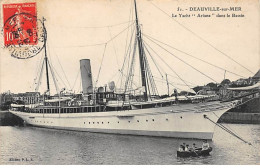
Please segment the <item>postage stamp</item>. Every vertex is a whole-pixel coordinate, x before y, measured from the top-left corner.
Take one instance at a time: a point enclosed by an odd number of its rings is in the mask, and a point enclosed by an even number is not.
[[[36,3],[17,3],[15,4],[3,4],[3,16],[4,26],[3,30],[4,36],[4,44],[6,48],[8,48],[12,56],[16,58],[23,59],[29,58],[34,56],[39,53],[42,49],[44,45],[44,29],[40,20],[37,18]]]

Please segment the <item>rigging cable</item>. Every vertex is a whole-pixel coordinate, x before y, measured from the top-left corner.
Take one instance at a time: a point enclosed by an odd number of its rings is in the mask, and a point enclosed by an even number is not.
[[[116,35],[107,41],[102,43],[90,44],[83,45],[71,46],[59,46],[61,47],[56,46],[55,48],[77,48],[80,47],[78,48],[83,47],[90,47],[94,46],[105,45],[112,41],[113,40],[121,34],[131,26],[135,23],[134,22],[131,24]]]
[[[77,74],[76,78],[73,85],[72,90],[74,89],[75,85],[79,75],[80,72],[80,68]]]
[[[90,44],[84,45],[70,46],[57,46],[53,48],[76,48],[89,47],[98,46],[106,44],[107,43],[98,43],[94,44]]]
[[[80,93],[83,89],[82,88],[82,84],[83,83],[79,82],[79,87],[77,92]],[[83,92],[82,91],[82,93],[83,93]]]
[[[153,61],[153,62],[160,74],[163,79],[163,76],[159,69],[158,65],[156,64],[154,59],[149,51],[145,45],[144,46],[145,48],[148,53]],[[162,79],[154,76],[152,77],[159,79],[164,82],[166,82]],[[168,75],[178,79],[180,79],[169,74]],[[191,84],[194,85],[193,83],[186,81],[186,82]],[[184,85],[182,84],[178,84],[177,82],[177,85]],[[177,89],[180,89],[178,88],[176,87]],[[174,85],[171,86],[174,86],[175,87]],[[184,86],[186,86],[185,84]]]
[[[128,74],[130,58],[131,58],[132,44],[134,31],[133,30],[129,45],[127,52],[125,56],[124,61],[122,67],[120,71],[121,73],[121,78],[122,76],[120,83],[120,88],[123,88],[123,82],[124,84],[123,79],[123,73],[126,66],[126,72],[127,70],[126,74]],[[136,39],[135,37],[134,42],[135,44]]]
[[[136,87],[138,87],[138,86],[133,80],[132,84]],[[127,78],[127,75],[123,74],[123,76]],[[140,76],[139,75],[139,77],[140,77]]]
[[[42,51],[42,54],[39,58],[37,63],[37,67],[35,69],[35,74],[36,78],[33,80],[36,80],[40,72],[43,59],[44,59],[44,54]],[[35,82],[34,81],[34,83],[35,83]]]
[[[127,54],[129,48],[127,44],[128,40],[127,41],[129,33],[129,29],[128,29],[126,38],[125,47],[125,53],[124,51],[125,55],[124,60],[125,62],[125,58]],[[131,3],[130,9],[129,16],[129,20],[133,18],[131,18],[130,19],[131,15],[133,17],[132,14],[133,4]],[[134,31],[132,27],[129,28],[131,28],[131,32],[132,32],[129,44],[131,44],[132,40],[133,33]],[[130,23],[131,22],[129,22],[128,27]],[[123,64],[124,66],[124,63]]]
[[[166,64],[168,68],[172,70],[175,74],[176,75],[180,78],[178,79],[182,79],[181,80],[189,89],[194,90],[180,77],[177,73],[177,72],[172,69],[171,66],[168,65],[167,62],[165,62],[152,48],[145,42],[147,41],[144,41],[144,45],[147,45],[160,59],[162,61]]]
[[[162,82],[166,83],[166,81],[165,80],[155,76],[152,77],[157,79],[154,79],[155,81]],[[172,84],[173,87],[175,83],[175,85],[178,85],[183,86],[187,86],[187,85],[179,83],[169,82],[167,83],[171,84]],[[137,88],[137,84],[133,82],[133,83]],[[136,75],[134,76],[141,77],[140,75]],[[189,85],[191,87],[195,87],[193,85]],[[123,75],[126,77],[126,76],[124,73]],[[168,73],[167,75],[169,75]],[[182,90],[181,88],[180,90]]]
[[[192,84],[189,86],[199,86],[197,84],[187,81],[185,82]],[[179,79],[179,78],[170,74],[166,74],[174,78]]]
[[[57,58],[59,64],[61,68],[66,80],[68,84],[70,89],[72,89],[72,88],[69,81],[68,80],[67,76],[64,70],[62,65],[61,64],[58,56],[54,50],[53,49],[54,54]]]
[[[51,66],[49,62],[51,61],[48,61],[48,64],[50,68],[53,80],[53,82],[54,82],[57,93],[58,94],[59,94],[59,90],[56,79],[55,80],[55,75]]]
[[[105,43],[108,43],[110,42],[117,37],[126,30],[134,24],[134,22],[120,32],[112,38]]]
[[[220,119],[217,121],[222,122],[223,120],[221,118],[221,116],[218,116],[214,111],[213,114],[218,118]],[[233,132],[238,135],[238,133],[237,133],[232,129],[228,126],[225,127],[229,127],[227,128]],[[219,124],[221,124],[220,122]]]
[[[47,61],[50,62],[51,60],[51,63],[49,63],[50,67],[51,68],[52,68],[59,78],[63,84],[65,88],[70,88],[68,87],[67,87],[66,83],[65,83],[57,71],[52,64],[53,61],[52,61],[52,57],[51,56],[47,58],[50,58],[50,61]],[[47,43],[48,50],[48,54],[51,55],[49,52],[49,47]],[[57,79],[58,81],[58,78]]]
[[[254,97],[251,98],[243,102],[237,104],[232,108],[235,108],[244,104],[245,104],[250,101],[256,98]],[[221,122],[222,121],[221,116],[220,118],[217,114],[216,115],[214,111],[213,113],[218,119],[219,117],[219,121]],[[237,133],[227,125],[226,127],[228,127],[231,131],[237,135],[239,134]],[[255,93],[257,93],[256,91]],[[222,123],[218,123],[220,124]]]
[[[152,90],[153,94],[155,95],[157,94],[158,96],[158,91],[155,83],[154,80],[150,67],[145,53],[144,51],[144,59],[146,67],[146,72],[148,77],[150,78],[147,79],[147,83],[148,82],[150,82],[150,83]],[[149,89],[149,84],[148,87]],[[150,80],[148,81],[148,79]],[[150,93],[150,90],[149,91]]]
[[[117,71],[113,74],[115,75],[112,75],[111,79],[110,77],[108,81],[110,82],[111,81],[116,77],[119,72],[120,71]]]
[[[168,83],[174,87],[174,88],[172,92],[174,92],[174,90],[175,88],[179,90],[184,91],[184,90],[177,87],[171,83],[170,82]]]
[[[155,81],[166,83],[167,83],[165,80],[155,76],[152,77],[156,78]],[[186,86],[185,84],[171,82],[172,83],[177,84],[175,85]],[[193,85],[189,85],[189,86],[194,87]],[[168,74],[167,73],[167,75],[168,75]],[[179,79],[179,78],[178,77],[178,79]],[[159,80],[156,80],[157,79]],[[186,82],[187,82],[187,81],[186,80]],[[170,83],[170,82],[169,81],[169,83]]]
[[[253,146],[251,143],[245,140],[241,137],[234,131],[228,126],[224,126],[223,124],[219,123],[217,123],[213,121],[205,115],[204,114],[204,118],[205,118],[212,122],[218,126],[225,131],[239,139],[244,142],[248,144],[248,145],[252,145]],[[254,96],[253,98],[249,98],[251,99],[245,101],[241,103],[236,103],[236,105],[231,108],[234,108],[240,106],[243,104],[244,104],[256,98]],[[249,95],[255,94],[260,92],[258,91],[250,94]],[[213,113],[217,118],[221,118],[214,113],[214,112]],[[244,97],[249,96],[247,95],[245,96],[244,94]],[[239,98],[241,98],[240,96]],[[221,122],[221,119],[220,120]]]
[[[215,82],[218,83],[218,82],[209,76],[199,70],[190,64],[184,61],[184,60],[173,54],[171,52],[164,48],[159,44],[148,38],[148,39],[160,47],[171,55],[173,56],[182,62],[189,66],[203,75]]]
[[[169,15],[164,11],[153,3],[154,2],[149,1],[152,5],[158,9],[166,15],[172,19],[181,26],[185,29],[192,33],[194,35],[201,40],[210,46],[214,49],[222,54],[228,58],[242,67],[253,74],[254,74],[253,72],[241,64],[225,53],[217,48],[213,45],[204,39],[193,31],[185,26]]]
[[[36,81],[38,80],[36,79],[40,80],[38,78],[40,77],[40,73],[42,73],[41,70],[42,72],[42,67],[43,65],[41,64],[44,64],[43,59],[44,61],[43,51],[42,53],[42,57],[40,57],[39,61],[37,65],[38,65],[36,69],[35,74],[36,78],[34,78],[32,86],[34,89],[35,91],[38,84]]]
[[[120,68],[119,71],[121,73],[119,77],[118,82],[120,80],[120,88],[122,88],[123,82],[124,84],[123,79],[123,73],[124,67],[128,54],[128,53],[130,50],[133,36],[135,29],[134,30],[132,26],[129,28],[131,28],[130,32],[132,32],[131,35],[131,37],[129,41],[129,45],[127,45],[128,39],[127,41],[129,33],[129,29],[128,29],[126,38],[125,47],[125,53],[124,60],[122,66],[121,70]],[[133,12],[133,4],[131,3],[129,15],[129,20],[133,19],[132,10]],[[130,60],[130,56],[129,54],[129,58]],[[120,77],[121,75],[121,81],[120,78]]]
[[[249,142],[248,142],[241,137],[236,134],[223,125],[219,123],[217,123],[212,120],[208,117],[206,116],[208,115],[204,115],[204,118],[207,119],[222,129],[228,133],[239,139],[245,143],[250,144],[248,145],[253,145]]]
[[[145,45],[144,46],[145,50],[147,51],[153,62],[161,76],[163,79],[163,76],[157,64],[156,64],[154,59]]]
[[[133,51],[132,56],[131,64],[128,71],[126,80],[125,85],[124,92],[125,94],[128,88],[131,89],[133,88],[131,88],[132,84],[131,86],[133,76],[135,61],[135,56],[136,50],[137,44],[136,46],[137,42],[137,39],[135,39]]]
[[[220,69],[224,71],[226,71],[234,75],[241,77],[245,78],[247,78],[238,74],[225,69],[211,63],[201,59],[190,54],[186,52],[182,51],[181,50],[167,44],[152,37],[145,34],[142,34],[146,37],[152,39],[165,45],[180,52],[184,54],[186,54],[186,55],[198,60],[210,65],[216,68]]]
[[[107,44],[105,44],[105,45],[102,58],[101,62],[98,73],[97,77],[94,88],[96,87],[98,82],[100,73],[102,66],[102,65],[104,58]]]
[[[117,67],[119,67],[118,58],[115,46],[114,41],[112,41],[113,47],[115,53],[117,65]],[[109,27],[108,28],[109,33],[111,39],[112,37],[112,35]]]
[[[129,28],[127,31],[127,32],[125,44],[124,55],[123,63],[121,69],[117,70],[119,71],[119,77],[116,83],[119,83],[120,80],[120,88],[122,88],[123,80],[123,71],[124,65],[126,61],[128,53],[128,49],[132,46],[128,45],[127,46],[129,32]],[[132,8],[132,6],[130,6],[129,19],[130,20]],[[131,44],[132,40],[133,32],[134,31],[131,31],[132,33],[129,44]],[[132,26],[131,29],[132,30]]]
[[[42,63],[42,64],[39,76],[37,84],[35,90],[35,92],[38,92],[40,84],[41,84],[42,77],[44,65],[45,64],[45,60],[43,58]]]
[[[102,28],[113,27],[125,24],[130,22],[134,22],[136,20],[131,20],[129,21],[128,21],[116,24],[101,26],[94,26],[90,27],[92,26],[89,27],[85,26],[87,27],[83,26],[73,26],[67,27],[69,26],[54,25],[52,25],[56,27],[67,28],[75,28],[79,29],[77,28],[86,29],[95,29]]]

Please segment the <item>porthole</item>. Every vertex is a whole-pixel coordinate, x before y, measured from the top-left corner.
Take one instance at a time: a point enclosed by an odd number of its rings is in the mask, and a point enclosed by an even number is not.
[[[182,119],[182,115],[180,118]]]
[[[139,120],[136,121],[139,122]]]
[[[151,120],[154,121],[154,119]]]
[[[95,124],[95,122],[92,123]]]
[[[84,123],[85,125],[85,122]]]
[[[128,121],[129,123],[131,122],[129,121]]]
[[[118,122],[119,124],[119,121]]]
[[[168,121],[168,118],[166,118],[166,121]]]
[[[96,123],[99,124],[99,122]]]
[[[148,120],[145,121],[148,122]]]
[[[102,123],[103,125],[103,122]]]
[[[109,122],[108,123],[109,125]]]
[[[91,124],[91,122],[88,123]]]

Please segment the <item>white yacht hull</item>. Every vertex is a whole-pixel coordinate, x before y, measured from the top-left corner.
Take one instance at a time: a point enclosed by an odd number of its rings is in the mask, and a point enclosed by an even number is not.
[[[186,138],[205,139],[212,139],[214,134],[215,124],[212,122],[217,122],[221,115],[234,106],[234,102],[228,102],[224,103],[217,102],[213,103],[187,104],[179,105],[175,105],[167,107],[163,107],[143,109],[118,111],[99,112],[79,113],[63,113],[59,114],[55,113],[30,113],[10,110],[10,112],[22,118],[26,123],[34,126],[59,129],[94,132],[139,135],[158,136],[167,137]],[[205,118],[206,115],[209,119]]]

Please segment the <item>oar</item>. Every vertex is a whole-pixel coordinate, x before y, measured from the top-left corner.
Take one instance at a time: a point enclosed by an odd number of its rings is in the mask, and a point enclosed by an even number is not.
[[[195,155],[196,153],[197,157],[198,155],[195,150],[194,148]]]

